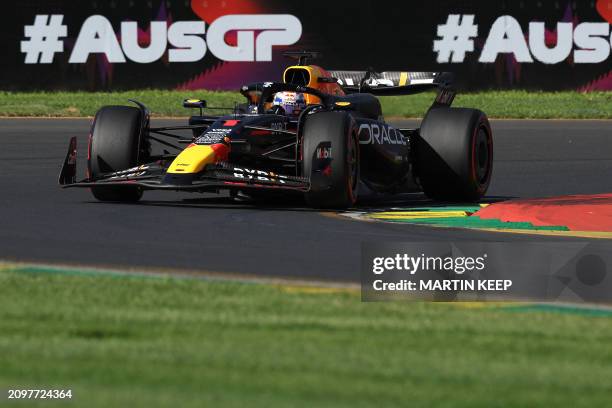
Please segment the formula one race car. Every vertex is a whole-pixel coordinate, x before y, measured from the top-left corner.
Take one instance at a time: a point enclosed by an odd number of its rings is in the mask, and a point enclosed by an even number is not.
[[[137,106],[105,106],[98,111],[93,122],[89,138],[87,179],[76,183],[76,138],[72,138],[59,181],[63,187],[88,187],[100,201],[131,202],[139,200],[145,190],[164,190],[202,192],[216,192],[227,190],[234,194],[260,196],[275,193],[303,195],[309,205],[318,208],[348,208],[356,203],[360,186],[376,192],[396,193],[422,191],[433,200],[452,201],[477,201],[485,194],[491,178],[493,155],[492,131],[486,115],[480,110],[450,107],[455,96],[450,73],[417,72],[327,71],[315,65],[306,65],[306,59],[315,57],[314,53],[294,52],[285,54],[300,61],[284,70],[283,82],[265,82],[243,86],[241,91],[248,103],[235,106],[230,115],[203,115],[207,102],[197,99],[184,100],[183,106],[201,110],[184,126],[150,127],[148,108],[133,100]],[[393,128],[383,120],[380,102],[375,95],[409,95],[438,87],[437,95],[418,129]],[[177,151],[152,155],[152,142]],[[192,131],[187,138],[170,132],[180,130]]]

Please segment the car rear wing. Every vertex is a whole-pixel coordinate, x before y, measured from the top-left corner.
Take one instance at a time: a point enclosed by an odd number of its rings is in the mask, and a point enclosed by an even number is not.
[[[380,96],[401,95],[409,95],[437,88],[452,88],[454,77],[452,73],[444,72],[419,72],[397,71],[376,72],[370,71],[330,71],[331,76],[336,79],[346,93],[369,93]]]

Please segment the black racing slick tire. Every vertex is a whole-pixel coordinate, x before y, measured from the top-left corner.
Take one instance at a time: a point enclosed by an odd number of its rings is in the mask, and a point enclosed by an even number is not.
[[[303,127],[301,148],[302,164],[302,174],[310,179],[310,189],[305,195],[305,199],[310,206],[317,208],[336,208],[341,209],[353,206],[356,202],[359,179],[359,144],[354,122],[350,115],[345,112],[321,112],[307,116]]]
[[[98,180],[102,175],[135,167],[137,164],[141,133],[141,112],[138,108],[126,106],[105,106],[98,111],[92,124],[89,157],[89,174],[91,180]],[[91,190],[94,197],[101,201],[128,202],[136,202],[142,197],[142,190],[134,186],[93,186]]]
[[[434,108],[429,111],[423,120],[416,142],[415,171],[425,194],[432,199],[442,201],[465,202],[477,202],[484,196],[490,183],[493,166],[493,138],[491,128],[486,114],[478,110],[463,108]]]

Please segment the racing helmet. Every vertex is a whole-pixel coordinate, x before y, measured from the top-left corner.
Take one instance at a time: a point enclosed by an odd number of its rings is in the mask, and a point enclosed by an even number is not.
[[[273,102],[273,108],[277,106],[283,109],[285,114],[291,116],[297,116],[303,111],[306,106],[306,101],[305,97],[303,93],[289,92],[279,92],[275,94]]]

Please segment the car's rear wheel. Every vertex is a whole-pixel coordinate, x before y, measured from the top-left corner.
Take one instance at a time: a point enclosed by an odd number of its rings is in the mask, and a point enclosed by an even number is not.
[[[138,163],[139,149],[145,146],[141,143],[141,111],[135,107],[123,106],[105,106],[98,111],[92,125],[89,156],[89,170],[90,178],[95,181],[106,174],[135,167]],[[91,190],[94,197],[100,201],[135,202],[141,198],[142,190],[135,186],[94,186]]]
[[[304,125],[302,135],[302,174],[310,179],[310,190],[304,195],[308,204],[317,208],[348,208],[356,203],[359,180],[359,145],[357,137],[357,133],[350,115],[344,112],[322,112],[307,116]]]
[[[493,166],[493,140],[491,128],[486,114],[478,110],[462,108],[436,108],[429,111],[422,123],[416,142],[416,174],[426,195],[434,200],[475,202],[481,199],[487,191],[491,178]]]

